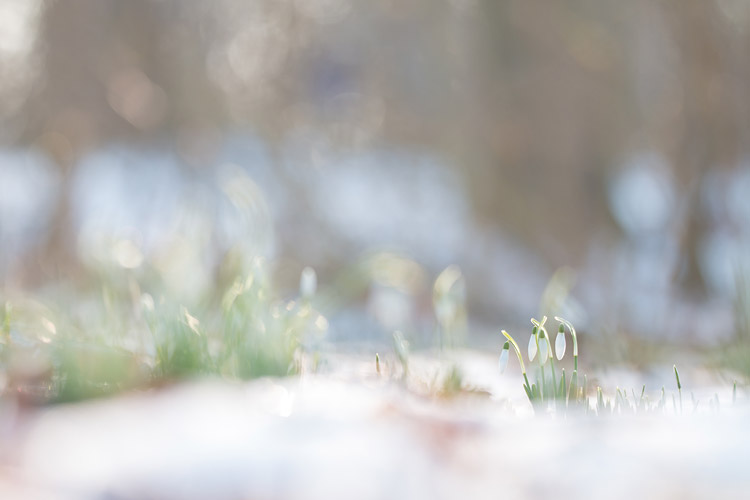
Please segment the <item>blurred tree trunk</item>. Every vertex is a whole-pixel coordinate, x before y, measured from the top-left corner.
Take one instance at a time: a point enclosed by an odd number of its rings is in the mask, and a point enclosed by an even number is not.
[[[102,117],[106,115],[106,97],[103,86],[94,73],[95,65],[107,34],[107,14],[110,2],[93,2],[89,0],[72,0],[64,2],[46,3],[41,26],[40,37],[45,47],[43,83],[35,98],[29,101],[25,110],[28,120],[24,142],[36,144],[43,149],[60,168],[61,180],[59,195],[46,241],[26,262],[24,281],[31,285],[58,278],[75,274],[77,266],[75,239],[71,218],[70,184],[73,167],[85,150],[95,144],[101,135],[108,133]]]
[[[708,292],[706,282],[700,271],[699,248],[707,230],[705,211],[700,198],[700,187],[710,169],[733,167],[737,164],[739,151],[739,132],[741,107],[732,92],[733,76],[732,58],[729,52],[732,30],[714,2],[672,0],[663,6],[665,18],[680,52],[679,77],[682,87],[682,98],[680,114],[674,122],[668,122],[677,133],[672,135],[673,159],[681,193],[685,196],[686,218],[680,243],[684,260],[676,278],[685,291],[704,297]]]
[[[83,156],[103,143],[117,141],[152,142],[178,136],[186,129],[191,132],[212,126],[221,119],[221,113],[205,76],[205,51],[201,50],[199,37],[193,36],[174,14],[175,9],[149,0],[68,0],[46,3],[40,29],[40,38],[45,49],[43,80],[35,97],[29,100],[23,112],[27,119],[27,125],[22,142],[39,145],[56,162],[62,175],[60,194],[46,243],[27,259],[24,280],[31,285],[47,279],[75,275],[79,269],[72,215],[71,184],[74,167]],[[131,94],[127,84],[117,87],[118,80],[127,82],[130,75],[136,75],[135,88],[139,77],[152,84],[165,102],[142,102],[139,111],[149,113],[158,103],[165,109],[151,120],[140,122],[113,108],[116,98],[130,99],[138,96],[138,88]],[[195,142],[189,138],[177,144],[193,147]]]
[[[478,116],[466,137],[469,152],[481,157],[482,165],[472,180],[479,198],[478,209],[482,218],[498,223],[555,266],[581,263],[586,254],[592,227],[602,228],[613,224],[607,207],[605,171],[621,152],[619,140],[633,127],[624,40],[618,27],[625,9],[612,2],[598,8],[583,0],[565,3],[501,2],[486,0],[480,3],[478,73],[481,87],[474,96]]]

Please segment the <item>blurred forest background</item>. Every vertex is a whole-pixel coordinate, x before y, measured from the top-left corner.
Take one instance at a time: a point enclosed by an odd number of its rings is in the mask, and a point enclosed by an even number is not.
[[[303,265],[315,266],[323,283],[334,283],[339,273],[377,251],[398,260],[403,276],[387,274],[354,299],[366,310],[422,311],[434,277],[447,265],[458,264],[466,277],[472,323],[477,331],[520,323],[535,312],[549,282],[576,298],[566,303],[572,317],[591,329],[703,342],[725,340],[737,330],[738,278],[749,263],[750,221],[750,3],[740,0],[580,0],[541,2],[478,0],[217,0],[209,2],[168,0],[0,0],[0,282],[5,290],[39,290],[65,282],[80,288],[115,269],[157,273],[170,288],[195,299],[206,289],[221,286],[228,260],[260,255],[273,260],[281,287],[293,291]]]

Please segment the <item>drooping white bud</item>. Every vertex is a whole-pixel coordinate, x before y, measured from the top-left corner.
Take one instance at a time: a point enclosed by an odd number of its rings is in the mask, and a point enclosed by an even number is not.
[[[310,299],[315,294],[317,287],[317,277],[316,273],[314,269],[310,267],[305,267],[301,273],[300,282],[300,294],[303,298]]]
[[[536,335],[532,334],[529,341],[528,350],[529,361],[533,361],[537,353],[537,346]]]
[[[540,362],[543,366],[549,357],[548,341],[546,336],[540,335],[539,342],[539,347]]]
[[[566,340],[565,336],[564,329],[560,328],[564,331],[559,331],[556,337],[555,348],[555,352],[558,360],[562,359],[565,353],[566,347]]]
[[[508,363],[509,355],[509,342],[506,341],[499,358],[498,367],[501,374],[504,373]]]

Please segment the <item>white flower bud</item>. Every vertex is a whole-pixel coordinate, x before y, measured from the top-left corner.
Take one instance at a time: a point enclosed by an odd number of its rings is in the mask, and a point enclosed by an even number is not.
[[[565,353],[566,347],[566,340],[564,332],[558,332],[556,339],[555,346],[555,352],[558,360],[562,359]]]
[[[546,337],[540,336],[539,341],[539,347],[540,362],[543,366],[549,357],[548,342]]]
[[[537,353],[537,348],[536,335],[532,334],[529,341],[528,350],[529,361],[533,361]]]
[[[508,363],[509,355],[509,342],[506,341],[502,351],[499,358],[498,367],[501,374],[504,373]]]

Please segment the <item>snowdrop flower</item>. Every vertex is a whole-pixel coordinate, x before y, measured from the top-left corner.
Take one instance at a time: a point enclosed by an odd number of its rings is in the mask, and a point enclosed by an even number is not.
[[[566,348],[566,340],[564,330],[564,325],[560,324],[557,335],[555,345],[555,349],[556,355],[558,360],[561,360],[564,356]]]
[[[310,267],[305,267],[301,273],[300,282],[300,295],[304,298],[308,300],[312,298],[316,291],[317,287],[317,277],[316,273],[314,269]]]
[[[533,361],[537,353],[537,343],[538,345],[537,338],[538,328],[535,326],[533,329],[532,334],[529,341],[528,349],[528,353],[529,361]]]
[[[504,373],[508,363],[510,344],[508,340],[504,344],[501,354],[500,354],[498,366],[501,374]]]
[[[548,342],[544,330],[539,332],[539,341],[538,339],[539,347],[540,362],[543,366],[547,362],[550,352],[549,353]]]

